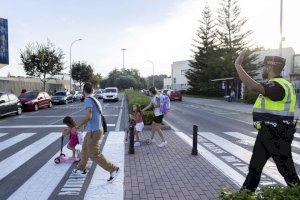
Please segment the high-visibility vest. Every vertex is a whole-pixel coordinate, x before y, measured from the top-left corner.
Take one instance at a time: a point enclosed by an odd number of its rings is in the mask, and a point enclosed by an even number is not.
[[[296,104],[296,95],[292,84],[288,81],[283,78],[274,78],[270,81],[276,82],[281,85],[284,89],[285,93],[285,96],[283,100],[279,101],[273,101],[269,98],[264,96],[261,93],[258,97],[254,105],[253,110],[253,120],[256,121],[282,121],[287,120],[289,121],[294,119],[294,115]]]

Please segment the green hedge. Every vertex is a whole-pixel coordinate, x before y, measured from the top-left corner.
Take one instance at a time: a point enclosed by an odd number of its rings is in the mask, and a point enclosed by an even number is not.
[[[218,198],[221,200],[273,200],[299,200],[300,198],[300,186],[292,187],[283,187],[276,185],[272,185],[270,186],[265,186],[255,193],[249,193],[251,192],[245,190],[239,191],[235,193],[231,193],[228,189],[223,189],[219,194]]]
[[[147,96],[137,91],[131,90],[132,89],[129,89],[125,90],[125,92],[128,106],[128,110],[131,115],[132,112],[132,108],[134,104],[140,104],[142,109],[149,105],[149,104],[151,101],[151,99]],[[150,125],[152,123],[153,119],[153,111],[150,110],[145,112],[144,111],[143,116],[144,122],[146,125]]]

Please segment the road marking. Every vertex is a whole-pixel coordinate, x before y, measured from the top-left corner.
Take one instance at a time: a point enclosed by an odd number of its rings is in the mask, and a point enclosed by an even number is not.
[[[124,142],[125,132],[110,132],[106,141],[103,151],[103,155],[110,161],[116,165],[120,168],[120,173],[118,178],[112,183],[108,183],[107,180],[110,174],[99,166],[97,166],[95,170],[90,184],[85,194],[84,199],[107,199],[122,200],[124,195],[123,186],[124,180],[124,176],[125,146]]]
[[[252,153],[249,151],[227,140],[212,133],[208,132],[199,132],[200,136],[201,136],[207,139],[213,143],[217,145],[226,151],[230,153],[243,161],[247,163],[249,163],[251,158]],[[277,169],[275,164],[273,162],[267,161],[264,168],[263,173],[267,175],[283,185],[287,185],[286,184],[283,178],[279,173]]]
[[[0,133],[0,137],[2,137],[8,134],[6,133]]]
[[[19,118],[23,119],[30,118],[62,118],[66,116],[64,115],[59,115],[55,116],[20,116]],[[103,116],[107,117],[117,117],[118,115],[113,114],[110,114],[106,115]],[[75,115],[77,116],[73,116],[76,117],[85,117],[85,115]]]
[[[197,144],[197,148],[199,153],[215,167],[221,171],[224,175],[234,182],[237,186],[241,187],[243,183],[245,178],[239,173],[223,161],[209,151],[201,145],[199,144]],[[191,138],[184,133],[180,132],[175,132],[175,134],[192,147],[193,142],[192,138]]]
[[[59,150],[49,161],[32,176],[16,191],[8,198],[9,200],[30,199],[48,199],[65,174],[69,169],[73,165],[64,163],[59,164],[55,164],[54,159],[60,154]],[[72,155],[72,151],[68,149],[66,144],[63,148],[63,153],[68,157]],[[85,136],[86,132],[82,135]]]
[[[294,140],[293,139],[292,146],[292,147],[300,149],[300,142],[298,142]],[[256,135],[259,133],[257,132],[250,132]]]
[[[24,128],[64,128],[68,126],[65,125],[18,125],[14,126],[0,126],[0,129],[9,129]],[[108,127],[114,127],[117,125],[113,124],[107,124]]]
[[[10,173],[12,172],[26,162],[39,153],[48,146],[57,140],[61,135],[61,133],[53,132],[44,137],[28,146],[18,152],[7,158],[1,162],[0,163],[0,180],[1,180]]]
[[[120,126],[123,110],[123,109],[125,94],[122,99],[121,108],[120,109],[118,118],[116,126],[115,131],[120,131]]]
[[[26,139],[34,135],[36,133],[24,133],[20,134],[14,137],[10,138],[9,139],[2,142],[0,142],[0,151],[1,151],[20,142],[21,141]]]
[[[223,132],[226,134],[230,136],[241,140],[248,141],[249,141],[249,146],[254,146],[255,140],[255,138],[242,134],[238,132]],[[295,163],[300,165],[300,155],[296,153],[292,152],[293,158],[293,159]]]

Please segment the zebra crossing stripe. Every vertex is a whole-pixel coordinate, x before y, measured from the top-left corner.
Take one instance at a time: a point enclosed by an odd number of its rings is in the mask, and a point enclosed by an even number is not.
[[[8,134],[6,133],[0,133],[0,137],[2,137]]]
[[[107,139],[102,153],[107,159],[120,168],[120,173],[118,178],[112,183],[108,183],[107,180],[110,174],[99,166],[97,166],[95,170],[90,184],[85,194],[84,199],[106,199],[123,200],[124,193],[123,189],[124,175],[125,146],[124,142],[125,132],[110,132]]]
[[[292,147],[299,148],[300,150],[300,142],[293,140],[292,145]],[[256,135],[259,133],[257,132],[250,132]],[[295,133],[294,137],[296,135]]]
[[[16,136],[2,142],[0,142],[0,151],[1,151],[20,142],[34,135],[36,133],[24,133],[20,134]]]
[[[242,134],[238,132],[223,132],[226,134],[232,137],[242,140],[246,141],[250,141],[250,143],[251,145],[249,146],[254,146],[255,140],[255,138]],[[293,159],[295,163],[300,165],[300,155],[296,153],[292,152],[293,158]]]
[[[243,161],[247,163],[250,163],[252,152],[249,151],[221,137],[209,132],[199,132],[200,135],[215,144]],[[269,161],[268,161],[265,166],[263,172],[265,174],[272,178],[278,182],[284,185],[286,185],[286,184],[283,178],[279,173],[275,164]]]
[[[200,154],[214,166],[218,169],[226,176],[231,180],[237,185],[240,187],[241,187],[245,179],[243,175],[242,175],[227,164],[216,156],[201,145],[199,144],[197,144],[197,148],[199,153]],[[175,132],[175,134],[188,144],[188,145],[192,147],[193,141],[190,137],[185,134],[181,132]]]
[[[1,162],[0,163],[0,180],[1,180],[10,173],[12,172],[37,154],[55,141],[61,136],[61,133],[60,133],[55,132],[51,133],[39,140],[26,147],[15,154],[7,158]]]
[[[60,152],[59,150],[49,161],[32,176],[16,191],[8,198],[9,200],[28,199],[48,199],[52,193],[71,166],[71,164],[55,164],[54,159],[59,156]],[[67,149],[67,144],[63,148],[63,153],[68,157],[72,155],[71,150]],[[83,137],[87,133],[83,132]]]

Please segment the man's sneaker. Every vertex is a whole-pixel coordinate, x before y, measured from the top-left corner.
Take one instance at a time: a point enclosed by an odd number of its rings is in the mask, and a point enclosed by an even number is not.
[[[157,145],[162,148],[163,147],[167,145],[167,141],[162,142],[161,144]]]
[[[135,142],[134,145],[134,147],[140,147],[140,142]]]
[[[87,173],[87,169],[81,170],[77,169],[73,169],[72,173],[78,175],[86,175]]]
[[[149,144],[155,143],[155,139],[149,139],[148,141],[148,145]]]
[[[118,166],[116,169],[116,170],[111,173],[110,177],[107,181],[110,183],[112,183],[118,176],[120,171]]]

